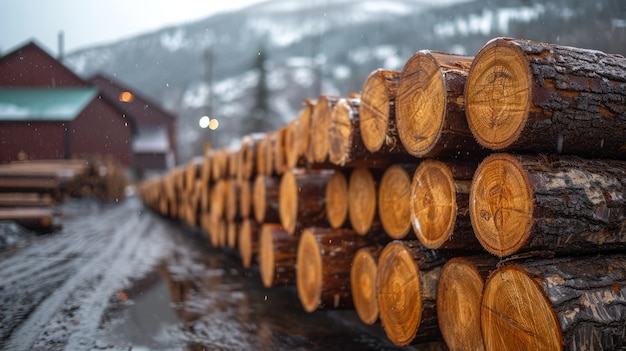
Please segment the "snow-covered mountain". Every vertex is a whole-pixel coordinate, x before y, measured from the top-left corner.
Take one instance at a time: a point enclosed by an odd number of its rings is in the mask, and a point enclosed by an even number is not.
[[[558,0],[547,2],[540,0],[325,0],[304,1],[290,0],[271,0],[238,11],[220,14],[192,23],[170,27],[108,45],[79,50],[66,56],[65,63],[81,75],[88,77],[101,70],[138,89],[178,114],[181,161],[199,152],[201,143],[209,137],[215,147],[238,142],[243,125],[249,119],[259,74],[253,63],[262,49],[267,59],[265,65],[273,119],[271,125],[277,127],[297,116],[304,98],[316,98],[320,93],[342,95],[359,90],[367,75],[377,67],[400,70],[410,55],[419,50],[428,49],[473,55],[490,39],[497,36],[511,36],[597,49],[614,53],[624,53],[626,40],[626,6],[622,0],[589,1],[585,0]],[[209,81],[212,81],[213,105],[210,109],[212,116],[220,120],[219,132],[208,132],[198,127],[198,118],[208,111]]]

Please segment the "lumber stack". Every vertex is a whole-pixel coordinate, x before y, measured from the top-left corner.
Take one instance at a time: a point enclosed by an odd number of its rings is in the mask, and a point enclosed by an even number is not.
[[[0,165],[0,220],[14,221],[30,229],[40,232],[48,232],[61,228],[61,212],[55,206],[66,199],[72,197],[82,197],[93,196],[105,201],[118,201],[124,197],[124,190],[126,186],[126,179],[122,169],[113,159],[95,159],[89,160],[82,160],[78,159],[17,161]]]
[[[613,349],[626,347],[626,256],[626,105],[626,60],[623,56],[520,39],[496,38],[485,45],[474,57],[419,50],[406,63],[401,72],[379,69],[365,79],[362,92],[341,97],[324,95],[306,100],[299,116],[279,130],[244,137],[238,150],[214,150],[163,177],[143,184],[141,194],[147,206],[168,217],[182,219],[206,232],[215,246],[226,246],[226,228],[239,225],[237,240],[242,263],[247,268],[257,260],[264,286],[294,285],[304,309],[354,308],[365,325],[380,324],[390,340],[399,346],[443,341],[450,350]]]

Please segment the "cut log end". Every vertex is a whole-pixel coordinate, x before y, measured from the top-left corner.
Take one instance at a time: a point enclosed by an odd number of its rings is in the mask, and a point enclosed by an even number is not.
[[[440,248],[453,234],[457,211],[455,184],[451,170],[447,165],[439,161],[425,159],[415,171],[411,187],[410,214],[412,227],[421,244],[432,249]]]
[[[288,232],[293,233],[295,232],[297,222],[298,206],[298,190],[296,180],[294,174],[288,170],[281,178],[279,189],[279,215],[281,224]]]
[[[527,121],[530,103],[531,89],[531,74],[527,60],[520,50],[513,45],[508,45],[507,39],[496,39],[483,47],[476,56],[467,79],[465,93],[467,119],[471,130],[479,143],[485,147],[496,150],[506,148],[518,139]]]
[[[495,154],[486,158],[477,169],[470,191],[470,216],[473,229],[482,246],[491,253],[501,257],[516,253],[526,242],[530,236],[533,218],[534,198],[527,174],[521,164],[515,157],[505,154]]]
[[[360,121],[360,129],[364,145],[369,151],[374,152],[379,150],[383,145],[387,136],[390,114],[391,111],[388,80],[393,80],[396,85],[400,73],[393,71],[387,71],[379,69],[371,73],[364,82],[361,98],[361,104],[359,109]],[[393,93],[395,94],[395,88]]]
[[[415,337],[420,323],[422,311],[421,292],[419,272],[413,259],[402,243],[392,242],[386,246],[379,259],[378,268],[378,301],[381,322],[388,338],[395,344],[399,346],[408,345]]]
[[[239,229],[238,246],[239,252],[242,262],[242,266],[245,268],[249,268],[251,265],[256,244],[255,240],[256,232],[256,226],[251,219],[246,219],[242,221]]]
[[[442,269],[437,289],[437,310],[438,322],[442,336],[451,351],[474,350],[478,351],[485,350],[480,327],[480,306],[484,284],[483,279],[473,264],[463,258],[453,258]]]
[[[239,212],[241,217],[245,218],[250,217],[250,212],[252,204],[252,198],[251,185],[248,180],[245,180],[240,183],[239,194]]]
[[[313,161],[317,163],[322,163],[326,161],[328,157],[329,143],[328,132],[329,134],[330,118],[332,108],[337,101],[336,97],[321,95],[314,106],[311,118],[311,133],[310,148],[313,157]]]
[[[491,350],[563,350],[560,324],[556,315],[541,288],[522,268],[512,265],[496,271],[489,279],[485,288],[481,306],[481,325],[485,348]]]
[[[296,167],[301,156],[300,149],[300,145],[301,141],[299,137],[299,133],[300,123],[299,119],[295,119],[289,123],[287,129],[285,137],[285,157],[286,169],[291,169]]]
[[[253,187],[253,205],[254,218],[258,223],[262,223],[265,221],[266,209],[266,190],[265,181],[266,177],[262,175],[258,175],[255,179]]]
[[[350,150],[353,146],[354,126],[351,121],[351,108],[347,99],[341,99],[333,109],[330,116],[328,136],[329,144],[328,153],[329,161],[334,164],[342,166],[351,161],[348,156],[351,154]]]
[[[370,171],[366,168],[357,168],[352,173],[350,177],[348,189],[349,213],[350,222],[353,229],[360,235],[365,235],[370,229],[373,223],[376,213],[376,184]]]
[[[335,172],[330,178],[326,187],[326,210],[329,223],[332,228],[339,228],[343,226],[347,219],[348,215],[348,184],[344,174],[341,172]]]
[[[403,145],[408,152],[415,156],[421,157],[431,150],[439,138],[446,113],[446,97],[445,84],[439,66],[432,57],[419,51],[409,59],[402,70],[399,84],[397,97],[396,116],[399,135]]]
[[[298,296],[305,311],[312,312],[316,310],[320,304],[322,288],[322,260],[318,243],[313,233],[308,230],[304,230],[298,245],[297,258],[297,270],[296,275]]]
[[[350,273],[351,291],[355,309],[361,321],[368,325],[372,325],[378,320],[379,310],[378,306],[376,282],[378,269],[376,261],[369,249],[360,249],[355,255],[353,259]]]
[[[259,269],[263,284],[266,287],[271,287],[273,283],[275,265],[274,264],[274,240],[268,224],[262,225],[259,243]]]
[[[411,180],[409,175],[401,166],[395,165],[387,169],[382,177],[378,193],[378,212],[383,227],[386,233],[393,239],[401,239],[405,237],[411,228],[411,215],[410,211],[411,191]]]

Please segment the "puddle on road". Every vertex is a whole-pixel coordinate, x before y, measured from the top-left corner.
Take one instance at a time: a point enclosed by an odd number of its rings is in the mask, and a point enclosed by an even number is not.
[[[276,287],[269,289],[263,288],[258,271],[243,269],[234,254],[208,248],[208,243],[197,234],[174,233],[180,241],[172,255],[159,266],[158,270],[135,284],[132,288],[119,292],[116,297],[125,307],[118,311],[112,332],[119,347],[134,350],[340,350],[398,350],[378,331],[359,327],[346,321],[356,315],[354,311],[322,311],[307,313],[302,309],[294,287]]]

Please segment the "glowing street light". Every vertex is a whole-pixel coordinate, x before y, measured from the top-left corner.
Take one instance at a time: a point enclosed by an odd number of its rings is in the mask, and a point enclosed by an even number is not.
[[[210,121],[211,121],[209,117],[207,116],[202,116],[199,121],[199,126],[204,129],[210,126]]]
[[[218,120],[216,119],[212,119],[209,121],[208,128],[211,130],[216,130],[218,128],[219,124]]]

